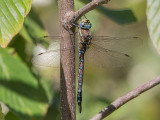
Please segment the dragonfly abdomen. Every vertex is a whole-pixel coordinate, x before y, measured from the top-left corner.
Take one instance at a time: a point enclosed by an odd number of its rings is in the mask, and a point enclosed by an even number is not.
[[[81,114],[82,109],[82,105],[81,107],[82,101],[82,89],[83,79],[84,65],[84,61],[85,47],[84,48],[79,50],[79,70],[78,85],[78,89],[77,98],[77,102],[79,107],[79,111]]]

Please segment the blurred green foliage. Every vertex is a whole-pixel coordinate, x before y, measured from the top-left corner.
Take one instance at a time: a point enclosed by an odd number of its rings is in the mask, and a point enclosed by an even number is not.
[[[133,10],[127,9],[117,10],[109,9],[103,6],[100,6],[96,8],[95,11],[97,10],[98,12],[103,14],[117,23],[122,25],[124,24],[128,24],[134,22],[138,21],[137,20],[133,12],[131,11]],[[80,2],[84,3],[83,5],[88,3],[89,2],[91,1],[89,0],[78,0],[80,1],[75,2],[77,1],[74,2],[80,4]],[[108,2],[107,5],[109,4]]]
[[[5,120],[4,115],[2,112],[2,109],[0,104],[0,120]]]
[[[59,83],[59,75],[55,69],[42,67],[35,68],[32,64],[33,50],[39,44],[46,46],[51,43],[40,38],[44,35],[58,35],[59,31],[57,2],[52,1],[51,3],[47,4],[47,0],[40,4],[34,3],[30,13],[25,19],[22,30],[14,38],[9,45],[7,49],[0,48],[0,96],[1,94],[0,101],[6,104],[10,111],[6,115],[6,120],[59,120],[60,118],[60,106]],[[117,98],[121,96],[145,82],[159,75],[160,71],[159,61],[160,59],[158,55],[155,51],[149,38],[148,29],[146,25],[146,18],[145,14],[146,10],[146,0],[137,0],[133,1],[123,0],[120,1],[116,0],[115,1],[111,1],[107,4],[100,7],[86,14],[87,18],[91,20],[93,27],[91,31],[97,35],[125,37],[123,36],[137,36],[143,38],[143,44],[132,53],[133,60],[132,65],[127,64],[125,68],[116,69],[108,68],[100,68],[89,62],[85,61],[85,67],[83,93],[83,109],[80,115],[77,108],[77,120],[87,120],[97,113]],[[160,92],[158,86],[134,100],[130,102],[109,116],[109,120],[159,120],[160,116],[159,111],[160,106],[159,102],[160,98]],[[77,0],[75,3],[75,9],[77,10],[86,4],[86,0]],[[155,24],[159,24],[158,20]]]

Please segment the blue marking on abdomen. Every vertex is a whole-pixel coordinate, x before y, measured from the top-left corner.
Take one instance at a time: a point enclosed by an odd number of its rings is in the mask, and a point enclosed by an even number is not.
[[[84,67],[80,67],[78,68],[82,70],[83,68]]]
[[[82,75],[79,75],[79,77],[82,77]]]
[[[81,98],[80,94],[79,96],[78,94],[78,98]]]
[[[79,86],[83,85],[81,84],[83,83],[78,83]]]
[[[85,59],[81,59],[81,62],[85,61],[83,60]]]

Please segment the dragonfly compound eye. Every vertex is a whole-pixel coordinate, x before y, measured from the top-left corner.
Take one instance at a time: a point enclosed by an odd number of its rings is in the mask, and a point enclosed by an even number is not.
[[[80,28],[85,28],[85,23],[81,22],[83,23],[80,23]]]
[[[89,23],[88,26],[89,30],[91,27],[91,25]]]

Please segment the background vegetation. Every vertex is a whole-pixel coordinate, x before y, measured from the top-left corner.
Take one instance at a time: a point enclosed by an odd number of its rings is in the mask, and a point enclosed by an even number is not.
[[[60,120],[59,99],[59,69],[41,66],[33,65],[31,61],[33,56],[38,53],[32,52],[36,50],[45,51],[47,47],[52,48],[52,38],[49,42],[40,38],[44,35],[59,35],[59,22],[57,2],[56,0],[34,0],[31,11],[29,13],[31,2],[29,1],[25,4],[30,4],[26,10],[29,14],[25,13],[24,16],[28,15],[24,20],[23,27],[19,33],[14,37],[10,43],[8,42],[8,38],[6,37],[6,42],[2,42],[2,38],[0,43],[5,45],[10,44],[6,49],[0,48],[0,98],[2,110],[0,108],[0,118],[4,119],[2,112],[5,114],[5,120]],[[94,35],[123,37],[128,36],[139,36],[144,42],[132,51],[131,56],[133,57],[132,64],[128,63],[124,68],[100,68],[89,62],[85,61],[85,69],[83,93],[83,109],[80,115],[77,108],[77,120],[87,120],[90,118],[117,98],[123,95],[146,81],[150,80],[159,75],[160,71],[159,61],[160,59],[158,54],[159,50],[159,34],[158,32],[160,24],[158,16],[159,14],[160,2],[155,0],[157,2],[141,0],[128,1],[130,0],[111,0],[109,3],[90,12],[85,16],[93,23],[92,31]],[[157,86],[134,100],[128,103],[108,117],[109,120],[159,120],[160,116],[159,112],[160,110],[160,92]],[[1,31],[5,29],[5,32],[0,32],[0,38],[6,36],[13,37],[17,30],[23,25],[17,26],[15,21],[11,21],[11,25],[5,26],[1,17],[0,23],[1,27]],[[77,10],[90,1],[84,0],[75,0],[75,9]],[[5,7],[0,7],[1,11],[5,10],[6,17],[10,13],[7,13]],[[152,40],[152,42],[149,36],[150,33]],[[3,16],[2,12],[0,12],[0,15]],[[1,4],[5,0],[1,0]],[[23,21],[21,17],[20,21]],[[14,31],[13,28],[17,29]]]

